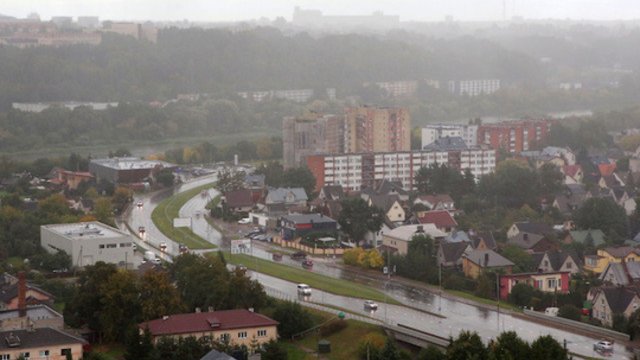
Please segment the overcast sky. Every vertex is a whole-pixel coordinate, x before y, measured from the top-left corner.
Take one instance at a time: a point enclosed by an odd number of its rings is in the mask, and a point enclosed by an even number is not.
[[[382,11],[387,14],[400,15],[401,21],[418,20],[431,21],[444,19],[445,15],[451,15],[458,20],[499,20],[503,18],[503,1],[506,6],[506,14],[508,18],[515,15],[531,19],[551,18],[560,19],[588,19],[593,20],[640,19],[640,0],[0,0],[0,14],[8,15],[22,18],[31,12],[38,12],[43,20],[47,20],[52,16],[66,15],[70,16],[87,15],[98,16],[103,20],[181,20],[186,19],[194,21],[233,21],[255,19],[262,17],[273,18],[282,16],[290,21],[294,6],[299,6],[304,9],[317,9],[328,15],[340,15],[369,14],[374,11]]]

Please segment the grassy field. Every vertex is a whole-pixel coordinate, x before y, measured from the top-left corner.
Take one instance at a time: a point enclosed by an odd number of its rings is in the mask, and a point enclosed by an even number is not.
[[[386,297],[387,303],[396,304],[401,304],[393,299],[385,296],[383,293],[368,286],[345,280],[330,277],[315,273],[311,271],[300,269],[266,260],[257,258],[242,254],[233,254],[225,253],[225,257],[232,263],[238,264],[242,263],[250,269],[272,276],[296,283],[305,283],[315,288],[338,295],[360,298],[370,299],[379,302],[384,302]]]
[[[211,188],[211,184],[200,186],[190,190],[172,196],[162,201],[154,210],[152,214],[152,221],[164,235],[177,242],[185,245],[191,249],[211,249],[217,247],[191,231],[191,229],[185,227],[173,228],[173,219],[179,216],[179,210],[185,203],[205,189]]]

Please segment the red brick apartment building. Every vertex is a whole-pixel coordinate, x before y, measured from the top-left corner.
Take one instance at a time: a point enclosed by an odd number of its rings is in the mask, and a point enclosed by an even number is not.
[[[492,149],[503,149],[511,153],[518,153],[536,148],[548,135],[554,120],[544,119],[538,120],[507,121],[493,124],[484,124],[479,127],[478,132],[478,144],[488,144]]]

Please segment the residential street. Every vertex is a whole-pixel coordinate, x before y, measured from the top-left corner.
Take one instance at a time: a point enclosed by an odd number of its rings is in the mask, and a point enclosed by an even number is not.
[[[566,339],[570,350],[579,354],[594,357],[599,355],[593,351],[593,344],[597,339],[576,334],[529,321],[482,307],[466,304],[455,299],[441,297],[424,289],[417,289],[393,278],[388,282],[371,275],[352,271],[344,271],[337,266],[332,259],[317,259],[312,271],[326,275],[366,283],[377,288],[410,307],[380,304],[380,309],[376,313],[369,315],[382,320],[386,319],[393,324],[401,324],[445,337],[456,334],[465,329],[479,332],[486,341],[496,337],[500,332],[512,330],[517,332],[523,339],[531,341],[541,335],[549,334],[561,342]],[[155,245],[164,240],[169,244],[169,254],[177,254],[177,245],[164,237],[151,222],[151,212],[160,200],[158,195],[152,198],[142,196],[137,198],[145,203],[142,209],[132,209],[128,220],[134,230],[138,226],[144,226],[148,229],[147,240]],[[191,216],[193,220],[193,231],[200,236],[220,246],[221,235],[206,223],[202,215],[195,214],[202,211],[209,198],[199,194],[184,205],[180,212],[181,216]],[[315,289],[310,301],[324,304],[328,304],[364,314],[363,299],[356,299],[329,294]],[[252,273],[252,277],[258,280],[266,287],[293,297],[297,296],[295,284],[258,273]],[[266,250],[268,245],[254,241],[253,255],[270,260],[270,254]],[[624,359],[630,357],[632,353],[616,342],[614,358]],[[209,176],[181,186],[178,192],[187,190],[212,180]],[[444,319],[415,310],[415,308],[444,315]],[[284,257],[282,263],[300,267],[299,263]]]

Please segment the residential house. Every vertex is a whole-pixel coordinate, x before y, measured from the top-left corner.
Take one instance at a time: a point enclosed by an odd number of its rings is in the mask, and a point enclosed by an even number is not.
[[[508,238],[507,243],[508,244],[516,246],[530,253],[543,252],[550,250],[556,247],[556,245],[544,235],[532,233],[525,232],[521,232],[513,236]]]
[[[567,294],[569,291],[569,287],[571,272],[553,272],[545,273],[534,272],[530,273],[523,273],[502,275],[499,277],[500,281],[500,298],[506,301],[514,286],[518,284],[523,283],[543,292],[552,293]]]
[[[561,214],[566,215],[571,215],[575,211],[580,208],[587,199],[591,197],[591,193],[587,192],[584,185],[578,184],[567,184],[565,186],[566,190],[556,196],[553,203],[553,207],[557,208]]]
[[[463,254],[469,254],[473,249],[470,243],[465,241],[461,242],[450,242],[442,241],[439,245],[437,253],[438,264],[441,266],[450,268],[455,267],[461,267]]]
[[[262,174],[246,174],[244,180],[244,188],[250,191],[253,203],[255,204],[261,201],[264,197],[266,189],[265,181],[266,177]]]
[[[26,306],[39,305],[44,305],[53,306],[54,296],[34,285],[30,284],[25,280],[24,275],[19,275],[19,277],[15,277],[7,273],[5,273],[0,279],[2,282],[0,285],[0,310],[11,310],[20,309],[22,300]],[[23,300],[20,296],[24,296]]]
[[[342,185],[325,185],[319,190],[318,198],[324,200],[328,200],[339,201],[345,199],[345,194]]]
[[[451,214],[448,210],[433,210],[431,211],[426,211],[418,218],[418,222],[422,224],[433,224],[441,231],[446,233],[450,233],[455,230],[458,224]]]
[[[586,230],[574,230],[569,232],[563,241],[566,244],[570,244],[576,242],[588,246],[592,246],[597,247],[606,243],[605,235],[602,230],[596,229],[590,229]]]
[[[293,240],[302,237],[311,233],[322,233],[335,237],[337,230],[337,222],[331,218],[325,216],[321,214],[289,214],[281,217],[280,223],[281,231],[281,235],[284,240]]]
[[[613,262],[608,264],[604,271],[600,274],[599,279],[604,283],[619,286],[623,286],[640,283],[640,262]]]
[[[403,203],[407,202],[409,199],[409,194],[403,187],[402,183],[398,181],[391,181],[385,179],[378,181],[373,186],[363,188],[360,195],[366,200],[368,200],[368,197],[372,195],[397,195],[400,202]]]
[[[511,226],[507,232],[507,237],[510,238],[515,236],[521,233],[527,233],[531,234],[544,235],[548,236],[554,233],[553,229],[548,224],[536,222],[525,221],[523,222],[516,222]]]
[[[245,189],[241,189],[237,190],[231,191],[225,193],[223,199],[221,199],[220,205],[226,207],[230,211],[236,213],[244,212],[248,212],[252,210],[255,205],[252,195],[251,190]]]
[[[0,311],[0,331],[23,330],[34,328],[47,328],[64,329],[64,320],[63,315],[54,310],[50,307],[46,305],[35,305],[27,307],[26,303],[23,309],[6,310]]]
[[[278,338],[277,328],[278,322],[266,316],[244,309],[190,313],[171,315],[139,324],[139,328],[141,333],[148,329],[155,344],[161,337],[183,338],[192,336],[197,339],[204,338],[211,340],[224,341],[232,345],[245,346],[262,345]]]
[[[532,254],[533,263],[538,271],[542,273],[563,272],[568,272],[572,274],[581,273],[581,261],[574,252],[566,251],[544,251],[546,252]]]
[[[582,184],[584,175],[581,165],[566,165],[562,167],[561,171],[564,175],[563,183],[566,185],[571,184]]]
[[[265,200],[265,205],[269,214],[273,215],[284,214],[294,209],[298,209],[306,207],[308,198],[304,188],[272,188],[268,190]]]
[[[454,214],[456,210],[454,200],[447,194],[437,194],[435,195],[421,195],[416,198],[413,203],[414,205],[421,204],[425,206],[430,210],[446,210]]]
[[[81,183],[86,182],[92,181],[94,177],[91,173],[87,172],[71,171],[66,170],[62,168],[56,167],[46,176],[50,179],[47,181],[51,184],[64,187],[71,190],[75,190],[79,187]]]
[[[619,247],[609,247],[597,250],[597,255],[585,255],[584,270],[599,274],[603,272],[610,263],[632,262],[636,262],[640,261],[640,249],[633,248],[628,246],[623,246]]]
[[[406,213],[400,202],[399,196],[397,194],[383,195],[378,195],[374,194],[369,196],[367,202],[369,206],[373,206],[377,207],[383,211],[386,217],[390,222],[398,224],[404,223],[406,219]]]
[[[406,225],[397,227],[386,232],[382,236],[383,245],[388,247],[397,249],[398,255],[407,255],[409,244],[415,235],[425,235],[431,237],[438,247],[438,242],[441,242],[446,237],[445,233],[437,229],[434,224],[423,224],[421,225]]]
[[[445,239],[445,241],[450,242],[461,242],[463,241],[471,243],[471,239],[469,235],[465,232],[460,230],[461,231],[452,231]]]
[[[475,279],[479,277],[485,270],[500,271],[510,274],[514,263],[492,250],[473,250],[467,254],[463,254],[462,266],[465,276]]]
[[[595,294],[592,301],[593,306],[592,311],[592,317],[601,321],[603,325],[612,327],[614,315],[621,314],[627,318],[640,307],[640,299],[637,288],[632,286],[623,287],[621,286],[603,286],[595,290]]]
[[[15,330],[0,332],[0,338],[5,340],[0,342],[0,359],[17,359],[21,356],[26,359],[66,360],[70,358],[79,359],[83,358],[83,347],[88,343],[82,339],[57,329],[51,328],[33,328],[35,329]]]
[[[470,236],[472,243],[472,247],[477,250],[497,250],[497,244],[492,232],[476,232],[470,230]]]

